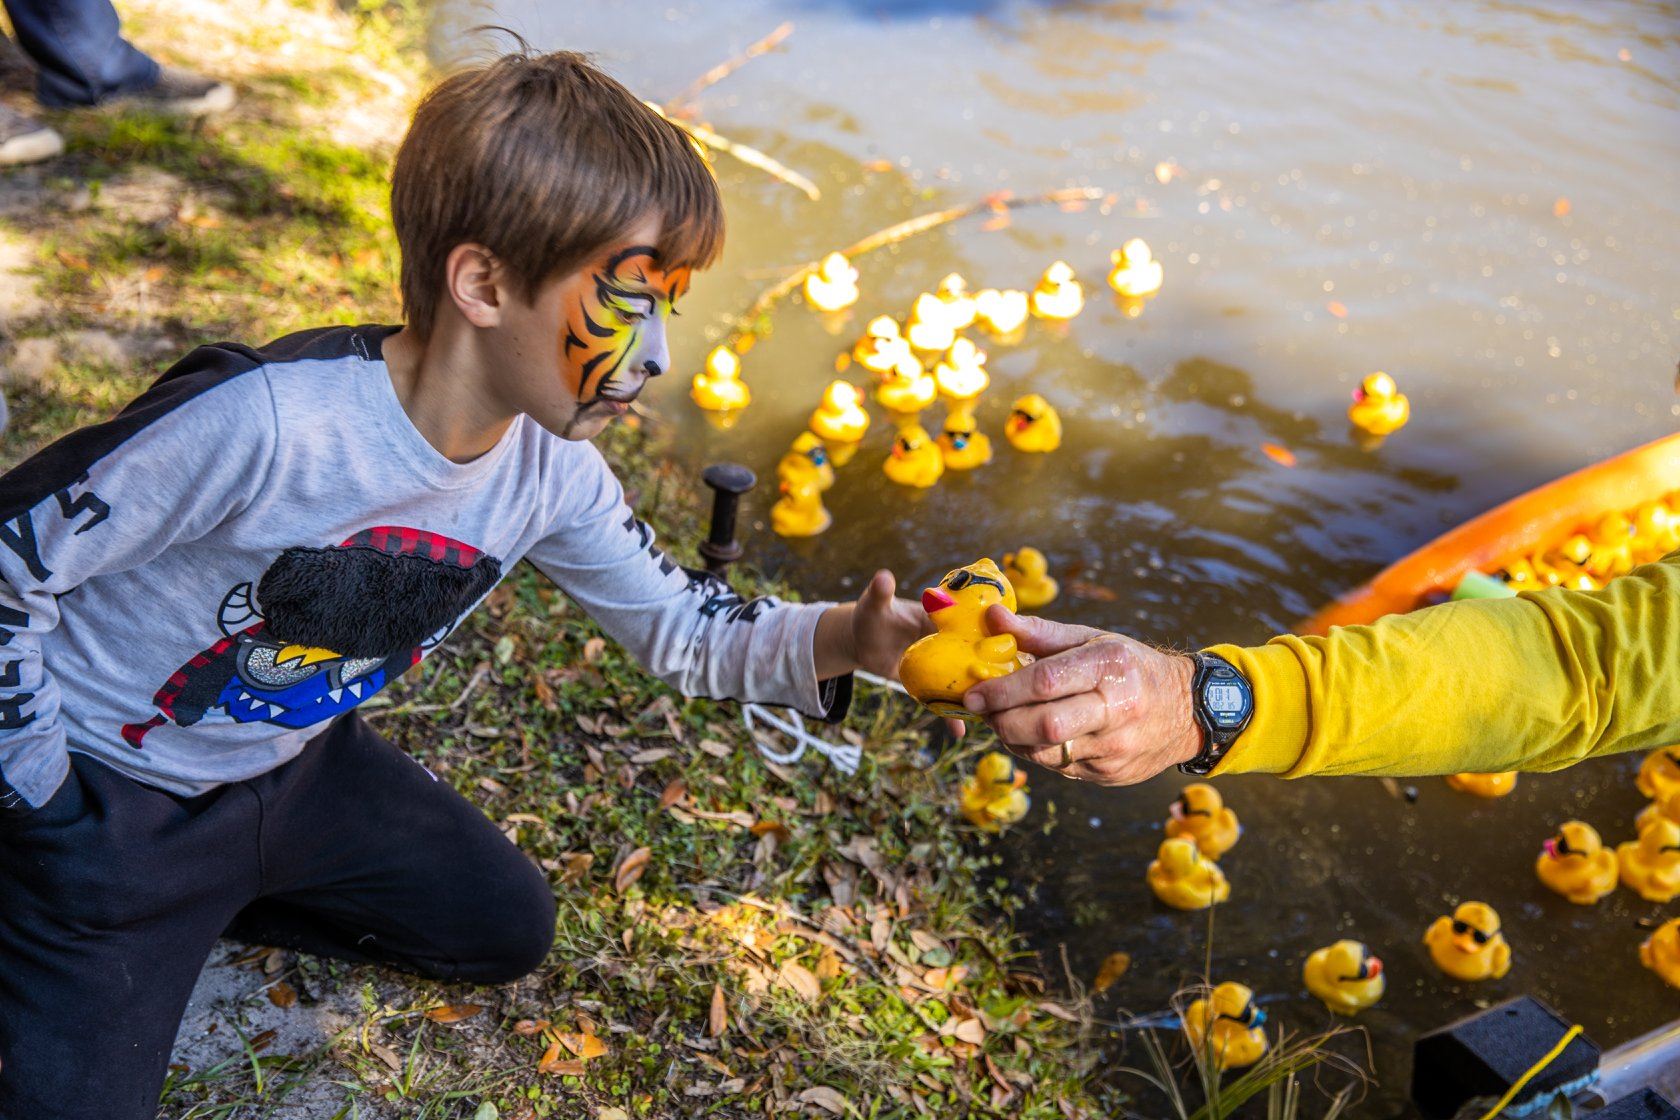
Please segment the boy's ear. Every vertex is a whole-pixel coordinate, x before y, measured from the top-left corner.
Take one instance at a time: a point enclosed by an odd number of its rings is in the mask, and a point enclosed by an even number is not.
[[[446,257],[445,276],[446,289],[450,298],[468,322],[477,327],[493,327],[500,324],[501,310],[505,301],[501,287],[505,274],[495,256],[485,246],[474,243],[463,243],[454,247]]]

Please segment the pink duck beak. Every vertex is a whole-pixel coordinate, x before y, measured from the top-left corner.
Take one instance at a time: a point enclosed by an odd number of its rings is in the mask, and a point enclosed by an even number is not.
[[[927,588],[923,593],[921,600],[925,613],[931,616],[939,611],[954,605],[954,599],[940,588]]]

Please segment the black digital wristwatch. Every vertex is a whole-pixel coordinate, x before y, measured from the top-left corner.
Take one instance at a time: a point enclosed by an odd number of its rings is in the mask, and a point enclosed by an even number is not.
[[[1193,718],[1202,731],[1202,746],[1196,756],[1177,767],[1182,773],[1205,776],[1215,767],[1252,719],[1254,708],[1253,690],[1248,681],[1231,663],[1216,655],[1200,652],[1191,655],[1195,667],[1190,692]]]

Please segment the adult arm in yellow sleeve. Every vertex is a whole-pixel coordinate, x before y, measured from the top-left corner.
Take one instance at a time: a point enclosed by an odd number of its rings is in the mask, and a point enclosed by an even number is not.
[[[1417,776],[1448,773],[1559,769],[1590,756],[1680,743],[1680,552],[1588,592],[1555,589],[1507,599],[1468,600],[1384,618],[1371,625],[1333,628],[1326,637],[1281,636],[1258,648],[1219,644],[1208,649],[1239,668],[1254,686],[1254,717],[1213,773],[1269,772],[1294,777],[1317,774]],[[1190,713],[1191,660],[1115,634],[1012,614],[995,606],[986,620],[994,633],[1010,633],[1037,662],[977,687],[964,697],[1016,754],[1071,776],[1106,784],[1139,782],[1196,755],[1202,739]]]

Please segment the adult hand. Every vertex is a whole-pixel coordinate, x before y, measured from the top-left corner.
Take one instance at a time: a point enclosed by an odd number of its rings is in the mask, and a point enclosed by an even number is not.
[[[983,715],[1003,743],[1016,755],[1071,777],[1107,785],[1136,784],[1197,755],[1203,736],[1191,713],[1190,690],[1194,666],[1190,657],[1164,652],[1124,636],[1086,627],[1015,615],[1002,606],[992,606],[985,617],[990,633],[1014,635],[1020,649],[1038,659],[1014,673],[979,684],[965,695],[964,706]],[[1064,766],[1064,742],[1073,761]]]

